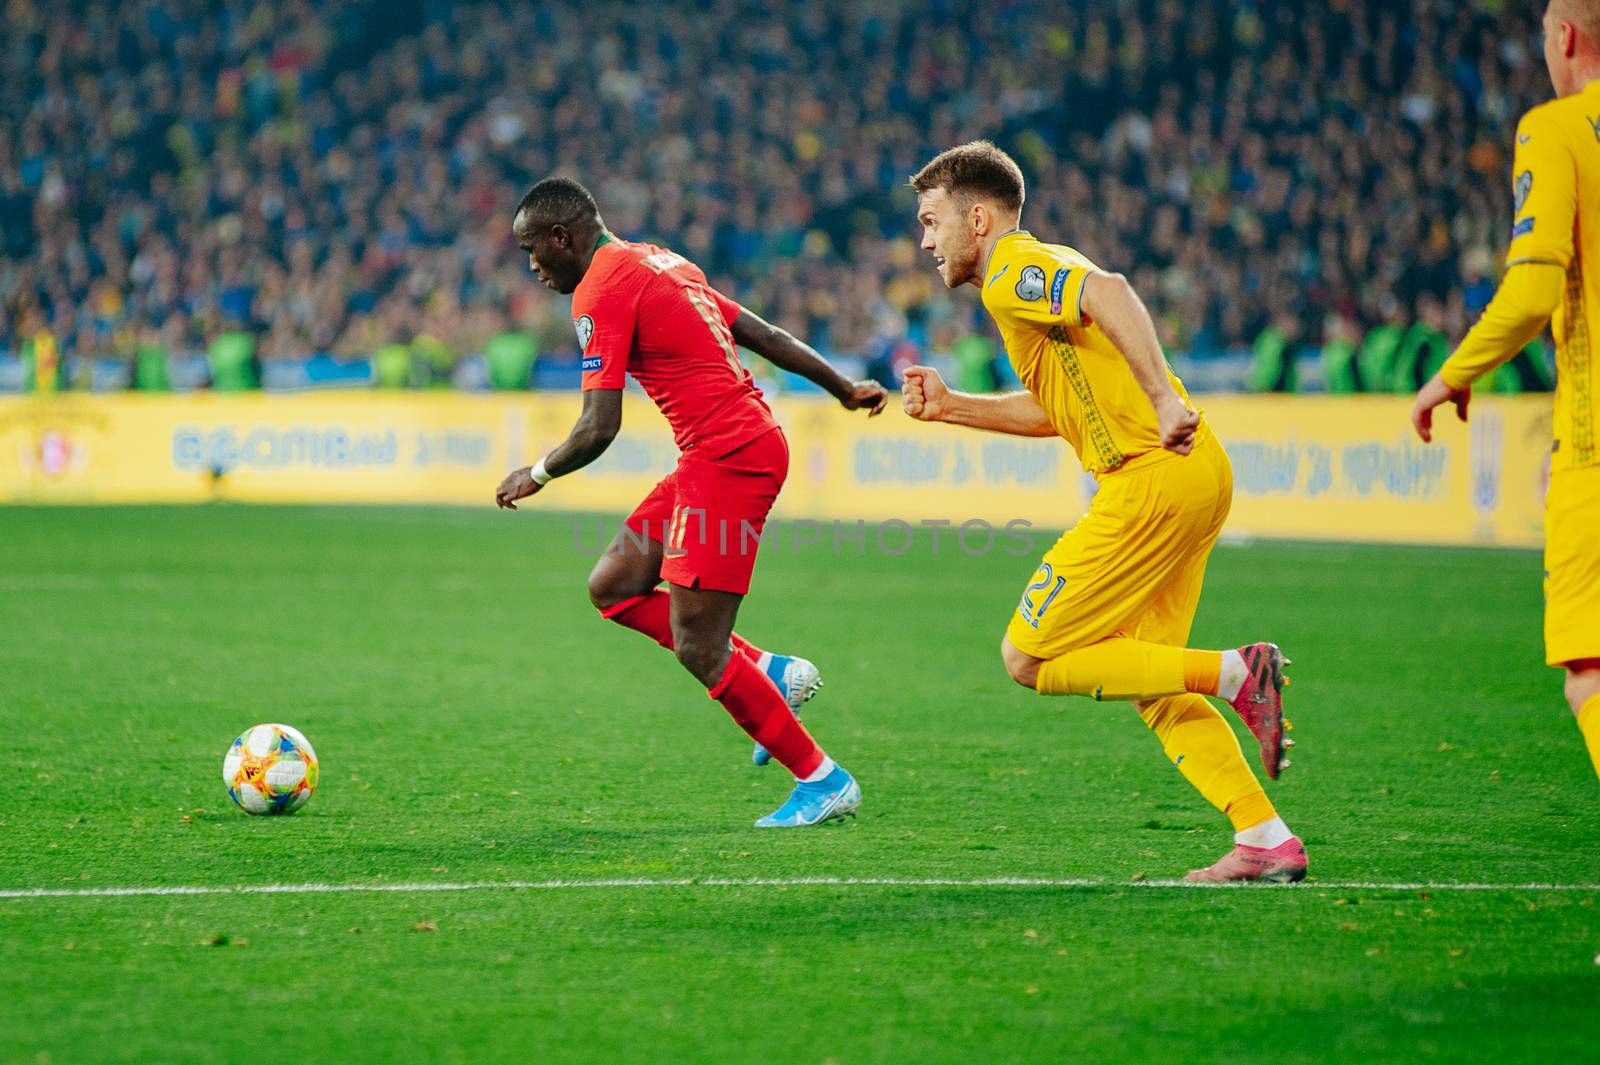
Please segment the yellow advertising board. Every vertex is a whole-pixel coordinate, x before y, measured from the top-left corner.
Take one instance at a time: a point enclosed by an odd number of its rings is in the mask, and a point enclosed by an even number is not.
[[[1447,411],[1430,445],[1421,444],[1410,427],[1408,397],[1206,396],[1197,400],[1230,454],[1235,473],[1235,499],[1228,530],[1230,536],[1407,543],[1536,546],[1542,543],[1543,504],[1551,434],[1550,397],[1483,398],[1473,403],[1471,424],[1462,426]],[[1062,440],[1009,437],[917,423],[895,413],[867,422],[823,405],[783,409],[795,454],[783,502],[793,515],[872,520],[981,519],[997,526],[1021,517],[1044,529],[1068,527],[1083,513],[1096,486]]]
[[[489,504],[504,473],[539,456],[563,438],[580,408],[577,394],[329,393],[294,395],[55,395],[0,399],[0,502],[50,503],[247,501]],[[1433,445],[1423,445],[1410,433],[1407,397],[1207,396],[1203,408],[1235,464],[1236,495],[1229,533],[1241,536],[1536,547],[1540,542],[1550,434],[1549,397],[1482,398],[1474,403],[1470,426],[1443,417]],[[1064,441],[1016,438],[914,422],[893,409],[871,421],[822,399],[783,397],[773,404],[792,444],[791,472],[777,516],[850,522],[1027,521],[1037,528],[1066,528],[1084,511],[1095,486]],[[599,463],[549,489],[548,507],[617,513],[631,508],[674,463],[677,453],[666,425],[646,399],[629,395],[621,436]]]
[[[1424,445],[1410,428],[1410,397],[1236,397],[1204,404],[1227,447],[1235,469],[1235,500],[1229,532],[1254,536],[1410,543],[1539,546],[1543,541],[1544,502],[1552,437],[1552,402],[1549,396],[1475,398],[1467,425],[1460,424],[1450,406],[1436,411],[1434,441]]]
[[[320,393],[289,397],[255,393],[236,395],[153,396],[134,394],[97,396],[65,394],[0,402],[0,499],[35,502],[174,502],[224,498],[255,501],[478,502],[493,495],[481,481],[529,446],[532,404],[489,397]]]

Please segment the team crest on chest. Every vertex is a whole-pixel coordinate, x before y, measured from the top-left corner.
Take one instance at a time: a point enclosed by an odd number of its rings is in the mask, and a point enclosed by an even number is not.
[[[1038,301],[1044,297],[1046,284],[1046,276],[1043,269],[1034,265],[1029,265],[1022,270],[1015,287],[1015,291],[1019,299],[1026,301]]]
[[[577,336],[581,351],[586,351],[594,331],[594,320],[586,313],[574,322]]]

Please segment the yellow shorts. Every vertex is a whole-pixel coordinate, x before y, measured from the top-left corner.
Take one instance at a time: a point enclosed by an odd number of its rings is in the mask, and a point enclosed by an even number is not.
[[[1545,638],[1547,663],[1555,667],[1575,660],[1600,658],[1600,467],[1553,471],[1546,500],[1545,587]]]
[[[1232,497],[1232,469],[1221,443],[1204,428],[1190,456],[1159,452],[1103,477],[1086,515],[1045,554],[1006,630],[1012,646],[1045,661],[1117,635],[1177,646],[1186,643],[1199,599],[1207,559],[1229,513]]]

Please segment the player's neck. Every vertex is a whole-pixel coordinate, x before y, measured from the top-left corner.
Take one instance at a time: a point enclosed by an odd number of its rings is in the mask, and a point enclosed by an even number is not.
[[[1591,84],[1600,79],[1600,55],[1585,54],[1574,59],[1570,69],[1570,91],[1564,95],[1577,95],[1585,91]]]
[[[1600,79],[1600,60],[1594,67],[1580,72],[1578,82],[1574,94],[1581,94]]]
[[[609,243],[615,242],[616,238],[600,223],[594,233],[574,233],[575,242],[580,247],[587,245],[590,250],[579,260],[579,279],[585,276],[596,254],[600,248]]]
[[[1011,219],[1008,223],[997,227],[993,233],[978,236],[976,241],[982,268],[970,282],[981,289],[987,276],[994,249],[1003,238],[1021,232],[1019,219]]]

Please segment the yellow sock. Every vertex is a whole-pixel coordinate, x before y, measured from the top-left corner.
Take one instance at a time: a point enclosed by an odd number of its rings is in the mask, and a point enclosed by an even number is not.
[[[1264,792],[1257,783],[1256,790],[1230,803],[1225,810],[1236,832],[1241,832],[1261,824],[1277,816],[1275,808]]]
[[[1278,815],[1246,762],[1234,733],[1218,710],[1204,698],[1196,694],[1181,694],[1153,701],[1139,714],[1161,742],[1168,758],[1207,801],[1230,818],[1235,831],[1242,831]]]
[[[1217,695],[1221,685],[1222,652],[1185,649],[1183,653],[1185,685],[1185,691],[1210,695]]]
[[[1184,649],[1117,636],[1071,652],[1041,664],[1036,682],[1036,690],[1042,694],[1075,694],[1108,701],[1142,701],[1185,692]]]
[[[1600,695],[1594,695],[1581,706],[1577,715],[1577,722],[1584,739],[1597,775],[1600,776]]]

